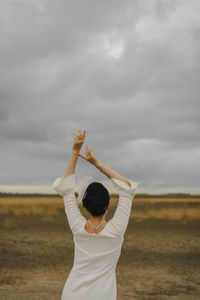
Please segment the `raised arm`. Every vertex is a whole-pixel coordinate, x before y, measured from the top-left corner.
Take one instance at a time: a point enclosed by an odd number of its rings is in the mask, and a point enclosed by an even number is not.
[[[104,164],[90,152],[92,148],[88,149],[88,146],[86,149],[86,157],[79,154],[80,156],[88,161],[98,168],[98,169],[108,177],[119,195],[119,199],[117,207],[113,217],[109,222],[110,230],[113,234],[122,237],[126,230],[128,223],[130,215],[132,204],[132,200],[135,194],[138,183],[132,180],[128,180],[109,167]]]
[[[78,157],[80,150],[84,142],[85,136],[86,131],[84,130],[82,135],[81,130],[79,130],[79,134],[74,134],[74,143],[70,157],[65,171],[64,178],[75,173],[75,170]]]
[[[87,146],[86,149],[86,156],[79,154],[78,155],[88,161],[101,171],[101,172],[109,178],[113,178],[121,181],[125,183],[130,187],[131,187],[131,183],[125,178],[123,177],[118,173],[111,168],[101,162],[100,159],[99,159],[92,154],[92,152],[91,152],[93,147],[92,146],[89,150]]]
[[[80,134],[75,134],[74,140],[74,144],[72,150],[66,169],[65,173],[63,177],[59,177],[55,179],[52,185],[55,190],[64,198],[64,206],[70,228],[74,234],[78,231],[81,225],[85,222],[85,218],[84,217],[81,213],[74,193],[74,188],[76,184],[75,175],[75,171],[76,163],[78,158],[78,154],[82,145],[84,141],[85,135],[85,129],[83,135],[80,131]]]

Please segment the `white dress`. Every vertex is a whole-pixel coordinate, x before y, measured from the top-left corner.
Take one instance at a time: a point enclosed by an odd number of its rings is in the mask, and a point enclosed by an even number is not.
[[[74,188],[76,184],[75,175],[73,174],[64,178],[64,176],[56,178],[52,185],[55,190],[64,198],[64,203],[65,211],[71,231],[72,231],[74,243],[74,260],[72,268],[65,283],[62,293],[61,300],[116,300],[117,298],[116,275],[115,271],[118,260],[120,256],[125,233],[129,220],[132,203],[138,183],[130,180],[131,188],[125,183],[119,180],[112,178],[109,179],[112,183],[119,196],[118,204],[113,216],[99,233],[88,233],[85,229],[86,218],[82,214],[78,206],[78,202],[74,193]]]

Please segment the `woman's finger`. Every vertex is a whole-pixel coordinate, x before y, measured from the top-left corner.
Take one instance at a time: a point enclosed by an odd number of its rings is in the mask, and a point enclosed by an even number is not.
[[[79,128],[78,132],[79,130],[80,136],[85,137],[85,131],[84,129],[83,134]]]
[[[83,159],[87,160],[87,158],[80,154],[77,155],[83,158]]]

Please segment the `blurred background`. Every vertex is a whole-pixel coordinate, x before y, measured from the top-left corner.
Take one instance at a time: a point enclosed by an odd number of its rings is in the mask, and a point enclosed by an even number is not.
[[[63,201],[51,186],[56,177],[63,176],[73,144],[73,133],[86,129],[86,141],[80,153],[85,154],[85,146],[92,146],[94,155],[128,179],[138,182],[137,194],[134,199],[129,223],[117,271],[118,289],[118,299],[200,299],[200,184],[200,103],[199,99],[200,89],[200,4],[198,0],[148,0],[98,1],[4,0],[0,2],[0,78],[0,255],[0,299],[60,299],[63,286],[73,263],[73,240],[63,208]],[[77,186],[85,183],[89,180],[99,181],[106,185],[111,195],[110,211],[106,218],[112,217],[119,197],[105,176],[90,164],[79,157],[76,169]],[[87,215],[79,202],[82,213]]]

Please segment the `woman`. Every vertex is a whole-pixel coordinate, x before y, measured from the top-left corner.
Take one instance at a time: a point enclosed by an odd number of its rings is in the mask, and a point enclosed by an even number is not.
[[[74,245],[74,263],[63,289],[61,300],[103,300],[117,300],[116,274],[115,271],[118,260],[120,256],[125,233],[129,220],[133,198],[135,194],[138,183],[127,179],[121,176],[111,168],[105,165],[96,157],[91,152],[92,148],[86,147],[86,157],[79,153],[84,141],[86,131],[79,130],[79,134],[74,134],[74,143],[64,176],[56,178],[53,184],[54,189],[64,198],[64,205],[69,225],[73,235]],[[119,195],[118,205],[113,217],[106,223],[105,216],[107,212],[110,198],[107,189],[100,183],[96,182],[92,182],[87,188],[82,199],[84,207],[88,210],[90,217],[88,221],[81,213],[74,193],[74,188],[76,184],[75,177],[75,169],[77,160],[79,156],[92,164],[109,178]]]

